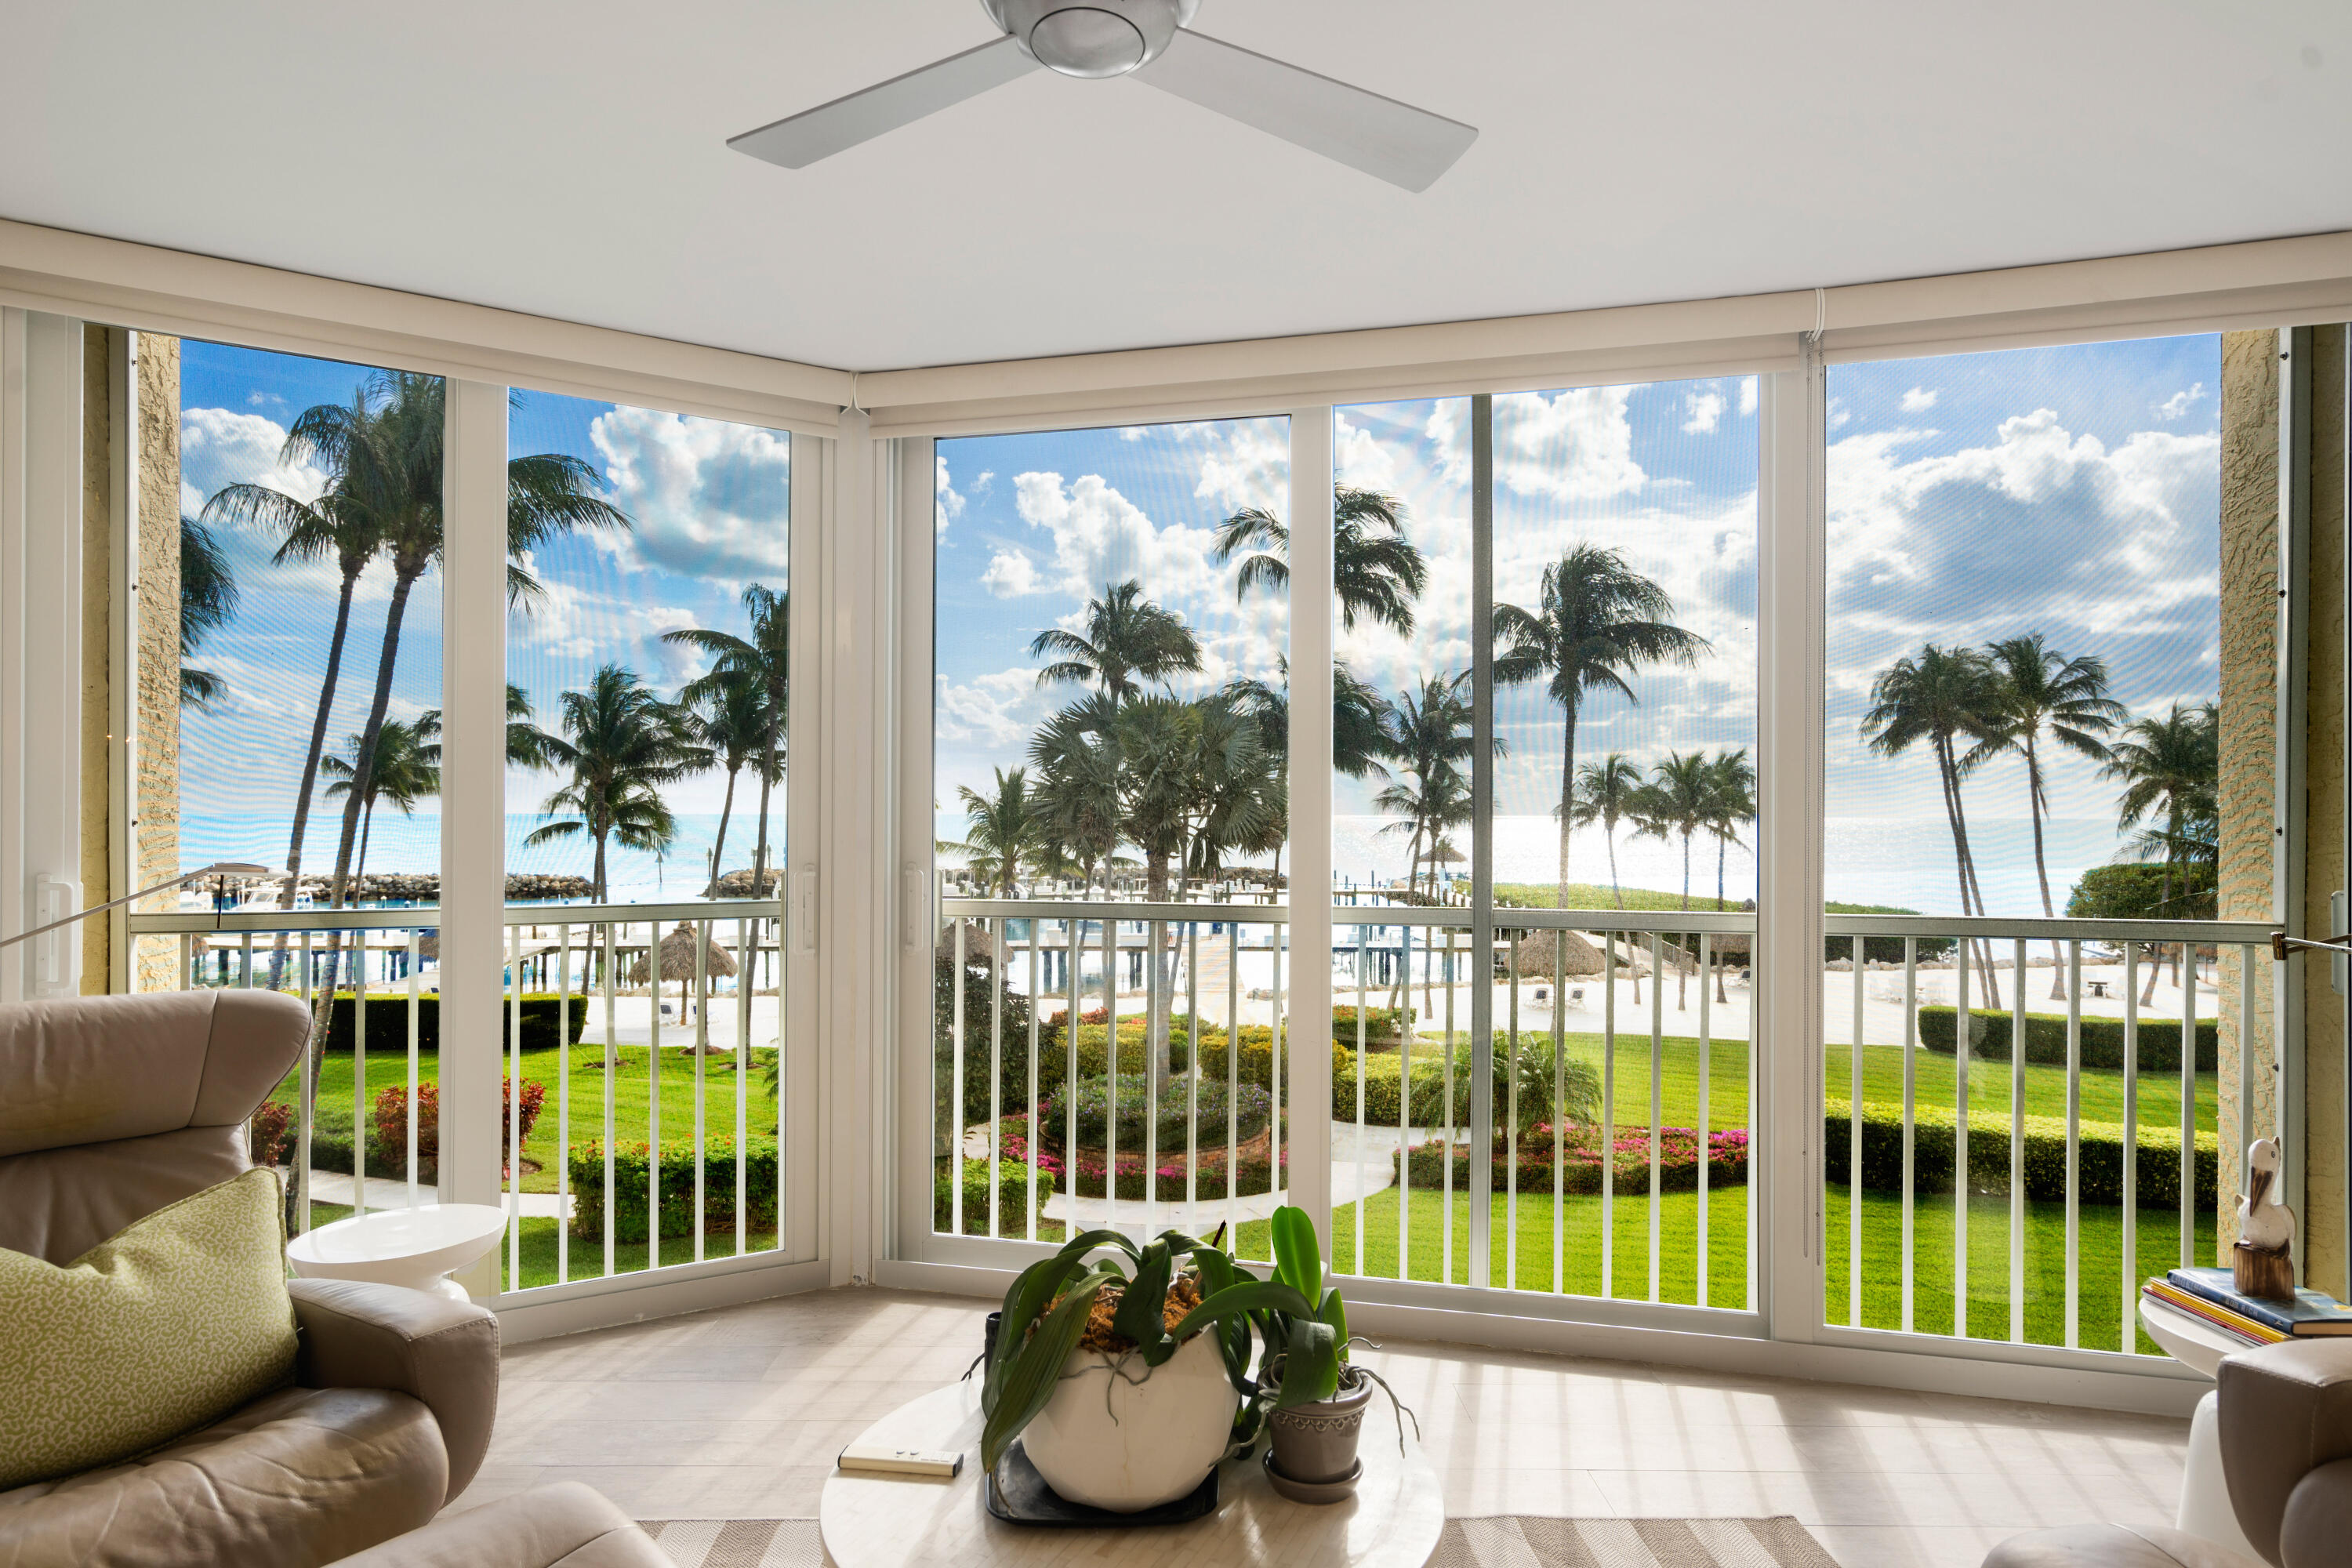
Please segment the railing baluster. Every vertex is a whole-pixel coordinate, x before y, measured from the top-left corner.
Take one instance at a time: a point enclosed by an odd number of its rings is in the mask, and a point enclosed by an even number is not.
[[[310,1175],[313,1156],[312,1140],[317,1082],[314,1057],[323,1052],[324,1034],[315,1044],[306,1041],[301,1058],[298,1095],[296,1168],[291,1176],[296,1197],[295,1227],[298,1235],[311,1229],[311,1195]],[[312,990],[310,959],[311,934],[305,931],[302,942],[305,977],[304,1002],[312,1011],[313,1029],[319,1028]],[[331,995],[328,1000],[328,1021],[331,1023]],[[412,1120],[415,1098],[412,1092]]]
[[[2181,942],[2181,993],[2179,1064],[2179,1118],[2180,1138],[2179,1213],[2179,1267],[2186,1268],[2197,1266],[2195,1154],[2197,1079],[2196,954],[2193,942]]]
[[[1241,1029],[1239,969],[1239,922],[1228,921],[1227,925],[1228,1003],[1226,1030],[1228,1066],[1228,1114],[1225,1199],[1228,1245],[1237,1248],[1238,1084],[1238,1038]],[[1270,1184],[1279,1185],[1270,1173]]]
[[[1514,1291],[1520,1288],[1517,1263],[1518,1226],[1517,1191],[1520,1041],[1519,1004],[1520,978],[1517,940],[1506,933],[1509,990],[1507,1013],[1508,1071],[1507,1136],[1505,1278],[1504,1288]]]
[[[520,928],[508,927],[507,1022],[508,1033],[506,1099],[507,1126],[503,1154],[508,1164],[507,1196],[508,1281],[505,1289],[515,1291],[521,1288],[520,1236],[521,1200],[521,1120],[520,1102],[521,1068],[521,1005],[522,965]],[[364,932],[361,934],[358,978],[364,990]]]
[[[1660,932],[1650,933],[1654,980],[1650,1064],[1650,1096],[1648,1142],[1648,1300],[1655,1303],[1660,1298],[1659,1228],[1661,1215],[1661,1146],[1663,1026],[1663,987],[1658,979],[1662,943]],[[1682,950],[1677,942],[1675,963],[1681,974]]]
[[[1916,1107],[1916,1049],[1917,1043],[1916,938],[1905,939],[1905,1017],[1903,1033],[1902,1200],[1902,1264],[1901,1329],[1907,1333],[1914,1331],[1915,1288]]]
[[[1036,1241],[1040,1204],[1038,1196],[1038,1149],[1043,1130],[1042,1108],[1039,1103],[1040,1016],[1042,999],[1039,985],[1039,943],[1042,933],[1041,922],[1033,917],[1028,925],[1027,959],[1028,1037],[1025,1111],[1026,1188],[1024,1239]]]
[[[1117,1085],[1121,1064],[1117,999],[1118,948],[1116,920],[1107,914],[1103,923],[1103,962],[1107,1058],[1106,1148],[1104,1179],[1104,1227],[1116,1229],[1117,1127]]]
[[[2023,1153],[2025,1134],[2028,1015],[2024,985],[2028,947],[2024,939],[2015,941],[2015,970],[2018,983],[2013,986],[2011,1058],[2010,1270],[2009,1338],[2014,1342],[2024,1342],[2024,1173]]]
[[[1284,1089],[1284,1068],[1288,1047],[1285,1003],[1284,960],[1287,925],[1277,923],[1270,927],[1269,942],[1272,959],[1272,1016],[1270,1087],[1272,1100],[1270,1150],[1270,1183],[1275,1191],[1286,1190],[1281,1134],[1286,1100]],[[1327,1106],[1314,1108],[1313,1114],[1328,1116]]]
[[[1153,1036],[1165,1014],[1160,972],[1163,927],[1155,921],[1144,923],[1144,984],[1145,1102],[1143,1176],[1144,1180],[1144,1232],[1147,1236],[1158,1234],[1158,1130],[1159,1088],[1166,1059],[1166,1040],[1154,1041]]]
[[[1003,1235],[1001,1215],[1001,1183],[997,1177],[1001,1158],[1003,1022],[1004,1005],[1003,966],[1005,922],[1001,919],[981,922],[987,937],[991,981],[990,1113],[988,1149],[989,1237],[1000,1237]]]
[[[2138,947],[2126,942],[2124,945],[2126,954],[2121,1172],[2120,1304],[2120,1352],[2130,1354],[2137,1347],[2137,1161],[2138,1135]]]
[[[950,1136],[948,1142],[948,1165],[950,1197],[950,1233],[959,1236],[965,1234],[963,1198],[966,1002],[968,973],[965,918],[960,915],[951,921],[950,963],[952,975],[951,1071],[950,1095]]]
[[[1956,948],[1955,1069],[1953,1337],[1968,1338],[1968,1207],[1969,1183],[1967,1116],[1972,1049],[1973,1016],[1969,1002],[1969,968],[1970,944],[1963,941]],[[1989,969],[1983,979],[1988,991],[1993,990],[1996,981]]]
[[[610,1279],[615,1272],[615,1160],[614,1144],[615,1129],[616,1083],[620,1069],[616,1018],[616,994],[619,949],[615,926],[609,919],[601,925],[604,938],[603,985],[604,1005],[604,1094],[602,1136],[603,1171],[603,1278]]]
[[[409,928],[409,1208],[416,1208],[416,1078],[419,1074],[424,1018],[424,977],[419,972],[424,964],[424,932]],[[300,956],[303,963],[303,990],[310,990],[310,936],[304,932]]]
[[[1369,939],[1371,928],[1360,924],[1356,968],[1356,1095],[1354,1239],[1354,1273],[1367,1274],[1365,1249],[1365,1173],[1364,1146],[1367,1140],[1367,1093],[1369,1068],[1366,1032],[1367,973],[1370,957]]]
[[[660,1268],[661,1215],[660,1203],[662,1079],[661,1037],[661,1014],[660,931],[657,920],[647,922],[646,962],[650,983],[648,1068],[649,1079],[648,1130],[648,1248],[646,1267],[649,1271]]]
[[[1619,931],[1604,932],[1604,1009],[1601,1157],[1601,1202],[1600,1235],[1600,1297],[1606,1299],[1613,1297],[1614,1182],[1614,1109],[1616,1051],[1616,1005],[1614,977]],[[1628,963],[1638,984],[1639,963],[1629,956]],[[1486,1151],[1473,1151],[1473,1159],[1486,1157]]]
[[[1077,1098],[1080,1080],[1078,1046],[1081,993],[1080,974],[1083,959],[1083,920],[1075,912],[1066,919],[1066,949],[1065,982],[1067,994],[1065,1033],[1067,1061],[1064,1084],[1066,1120],[1064,1170],[1066,1222],[1066,1236],[1075,1236],[1089,1226],[1082,1223],[1078,1209]]]
[[[2068,1350],[2080,1347],[2080,1194],[2079,1190],[2081,1088],[2081,1024],[2082,956],[2080,941],[2067,943],[2068,991],[2066,1056],[2065,1265],[2064,1343]]]
[[[252,984],[253,933],[248,931],[242,934],[240,944],[237,987],[243,989],[251,989]]]
[[[1417,1032],[1417,1015],[1412,1005],[1411,973],[1412,926],[1400,926],[1403,967],[1401,973],[1402,1005],[1399,1013],[1400,1058],[1398,1122],[1399,1143],[1395,1160],[1397,1180],[1398,1247],[1397,1279],[1411,1279],[1410,1251],[1411,1206],[1410,1194],[1410,1138],[1412,1096],[1412,1050]],[[1423,964],[1430,960],[1429,943],[1423,941]]]
[[[1699,1017],[1698,1090],[1696,1125],[1697,1164],[1696,1178],[1696,1300],[1701,1308],[1709,1305],[1709,1259],[1708,1213],[1711,1152],[1710,1089],[1711,1082],[1711,1002],[1714,978],[1711,932],[1698,932],[1698,973],[1702,982]]]
[[[1848,1227],[1849,1326],[1863,1328],[1863,1272],[1864,1036],[1864,974],[1866,938],[1853,938],[1853,1049],[1850,1064],[1849,1138],[1849,1224]],[[1756,1050],[1755,1014],[1751,1005],[1749,1054],[1752,1064]],[[1755,1207],[1753,1143],[1750,1140],[1750,1210]],[[1754,1105],[1751,1095],[1749,1118],[1752,1124]],[[1755,957],[1754,941],[1751,937],[1751,964]]]
[[[1445,1019],[1443,1084],[1445,1149],[1442,1177],[1442,1280],[1454,1284],[1454,1212],[1452,1207],[1454,1153],[1458,1128],[1455,1117],[1455,1018],[1454,994],[1456,975],[1455,927],[1446,927],[1445,992]]]
[[[739,1258],[751,1249],[747,1235],[750,1218],[747,1187],[749,1170],[747,1143],[750,1134],[748,1108],[751,1089],[750,1002],[756,980],[759,954],[751,922],[739,919],[737,935],[736,1003],[737,1026],[734,1058],[735,1161],[734,1196],[735,1253]],[[777,1154],[780,1164],[782,1157],[781,1130],[778,1126]]]
[[[1198,1118],[1198,1093],[1202,1069],[1197,978],[1199,922],[1192,921],[1184,925],[1186,991],[1188,1030],[1186,1109],[1187,1138],[1184,1230],[1197,1235],[1202,1229],[1197,1213]]]
[[[367,1043],[365,1005],[367,978],[365,965],[367,931],[356,932],[360,958],[354,989],[353,1034],[352,1215],[356,1216],[366,1215],[366,1089],[367,1079],[366,1048]],[[245,950],[249,956],[253,939],[249,932],[245,938]]]
[[[691,1047],[694,1058],[694,1261],[703,1261],[706,1255],[707,1163],[707,1088],[709,968],[709,927],[706,921],[688,921],[693,942],[694,1030]]]
[[[556,969],[556,1026],[558,1047],[558,1139],[555,1152],[556,1191],[555,1249],[558,1284],[567,1283],[570,1244],[569,1126],[570,1073],[573,1046],[570,1008],[570,967],[572,927],[568,921],[559,924],[559,954]]]

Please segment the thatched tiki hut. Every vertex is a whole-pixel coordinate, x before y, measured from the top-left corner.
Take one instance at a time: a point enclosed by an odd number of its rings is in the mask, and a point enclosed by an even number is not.
[[[696,979],[696,932],[692,923],[681,921],[659,943],[659,983],[677,982],[680,984],[680,1021],[689,1016],[686,1008],[688,988]],[[727,951],[711,942],[707,929],[701,933],[704,975],[711,979],[732,976],[738,972],[735,961]],[[653,972],[646,954],[639,954],[630,973],[632,983],[642,984],[654,981]],[[658,987],[656,984],[656,1004],[658,1007]]]
[[[1519,978],[1559,979],[1600,975],[1605,968],[1600,952],[1581,933],[1571,931],[1536,931],[1523,937],[1511,948]]]

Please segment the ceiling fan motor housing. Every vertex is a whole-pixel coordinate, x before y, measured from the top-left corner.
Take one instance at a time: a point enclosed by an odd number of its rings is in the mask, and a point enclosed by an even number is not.
[[[982,0],[984,8],[1030,58],[1059,74],[1086,79],[1111,78],[1132,72],[1158,56],[1197,9],[1196,0]]]

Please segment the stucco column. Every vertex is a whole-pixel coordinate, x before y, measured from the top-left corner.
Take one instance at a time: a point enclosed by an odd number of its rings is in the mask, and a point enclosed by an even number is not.
[[[135,335],[139,577],[136,585],[138,668],[134,840],[138,888],[175,877],[180,869],[179,819],[180,729],[180,413],[181,343],[176,338],[143,333]],[[150,936],[137,941],[132,984],[136,992],[177,989],[182,983],[179,939]],[[142,910],[168,910],[177,907],[177,892],[167,892],[142,902]]]

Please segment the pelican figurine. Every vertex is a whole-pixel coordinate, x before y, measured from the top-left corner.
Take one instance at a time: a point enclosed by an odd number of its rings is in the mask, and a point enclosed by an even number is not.
[[[2295,1215],[2277,1195],[2281,1152],[2275,1139],[2265,1138],[2255,1141],[2248,1149],[2246,1189],[2239,1206],[2240,1237],[2233,1249],[2237,1289],[2245,1294],[2268,1299],[2293,1300],[2294,1288],[2293,1251],[2295,1236]]]

